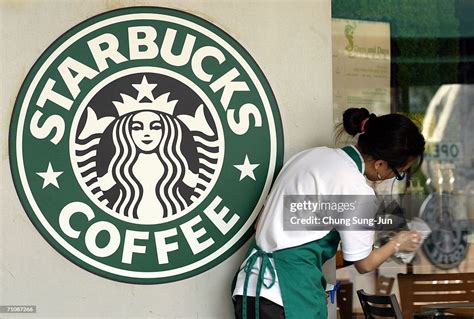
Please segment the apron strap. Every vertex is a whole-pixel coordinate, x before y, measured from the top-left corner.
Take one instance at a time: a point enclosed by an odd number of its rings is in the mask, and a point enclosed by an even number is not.
[[[364,174],[365,166],[364,162],[359,152],[353,145],[349,145],[349,146],[342,147],[341,150],[345,152],[355,163],[356,164],[359,171],[360,172],[363,174]]]
[[[247,319],[247,290],[251,272],[253,267],[259,258],[261,257],[261,261],[260,268],[257,281],[255,303],[255,318],[259,319],[259,302],[261,287],[263,285],[269,289],[274,285],[276,277],[275,270],[270,260],[273,254],[265,252],[255,245],[256,250],[247,260],[243,268],[246,274],[244,283],[243,296],[242,311],[243,315],[243,319]],[[270,283],[266,284],[264,280],[265,270],[268,269],[270,273],[272,278]]]

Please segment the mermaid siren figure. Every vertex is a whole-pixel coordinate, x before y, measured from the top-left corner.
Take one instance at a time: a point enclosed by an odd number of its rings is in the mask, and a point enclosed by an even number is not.
[[[203,178],[199,172],[193,172],[190,167],[190,161],[199,161],[199,147],[194,147],[195,156],[185,156],[182,146],[186,135],[193,135],[189,128],[198,126],[212,132],[205,118],[202,103],[197,109],[194,117],[187,115],[172,115],[178,100],[168,101],[169,93],[163,94],[149,102],[140,102],[140,91],[137,99],[122,93],[122,102],[113,102],[119,117],[103,117],[98,120],[94,108],[88,107],[86,124],[79,136],[87,141],[96,133],[102,133],[100,139],[90,148],[99,153],[101,149],[108,149],[110,159],[105,165],[105,173],[101,176],[96,168],[95,196],[100,198],[114,213],[142,224],[152,224],[162,222],[186,209],[199,197],[209,180]],[[101,147],[103,139],[108,139],[108,147]],[[210,162],[206,171],[215,169]],[[116,195],[110,196],[103,195],[111,192]],[[148,84],[145,75],[142,81]]]

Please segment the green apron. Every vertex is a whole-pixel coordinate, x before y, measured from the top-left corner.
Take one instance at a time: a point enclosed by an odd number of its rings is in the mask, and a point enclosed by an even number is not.
[[[255,311],[256,319],[259,319],[259,302],[261,287],[271,288],[275,282],[275,273],[277,274],[283,303],[285,319],[318,319],[327,318],[326,280],[322,271],[322,265],[335,255],[340,239],[339,233],[335,230],[331,230],[325,237],[299,246],[278,250],[271,253],[265,252],[258,247],[254,239],[247,253],[248,258],[243,268],[246,274],[243,290],[242,318],[247,318],[247,296],[248,284],[252,268],[261,256],[261,262],[257,282],[255,301]],[[363,168],[360,156],[353,147],[349,146],[341,149],[355,161],[361,172]],[[264,283],[264,275],[267,269],[273,277],[269,284]],[[232,291],[234,290],[237,277],[241,268],[234,278],[232,286]],[[270,257],[274,259],[275,269],[270,261]],[[253,249],[257,250],[251,255]]]
[[[284,307],[285,318],[290,319],[294,318],[315,319],[327,318],[327,305],[325,289],[326,283],[322,269],[324,263],[335,255],[340,239],[337,231],[333,230],[324,237],[315,241],[298,246],[267,253],[263,251],[256,245],[255,239],[249,249],[249,254],[255,247],[256,251],[248,259],[244,267],[246,274],[244,286],[242,312],[243,318],[247,318],[247,290],[251,269],[261,256],[261,262],[258,276],[255,301],[255,310],[256,318],[259,319],[259,301],[261,286],[265,285],[268,289],[273,286],[275,278],[275,272],[277,273]],[[272,275],[272,281],[267,285],[263,279],[267,267]],[[274,269],[269,258],[273,258],[275,265]],[[231,290],[235,287],[236,276]]]

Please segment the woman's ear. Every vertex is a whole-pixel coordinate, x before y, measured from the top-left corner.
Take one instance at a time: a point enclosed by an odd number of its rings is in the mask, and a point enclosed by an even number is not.
[[[383,170],[388,168],[388,164],[387,161],[383,160],[376,160],[374,163],[374,168],[377,170],[375,171],[379,170]]]

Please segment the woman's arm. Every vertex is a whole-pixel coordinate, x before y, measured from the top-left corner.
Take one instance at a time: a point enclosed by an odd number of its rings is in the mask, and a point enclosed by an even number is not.
[[[360,274],[370,272],[377,268],[389,258],[394,254],[400,251],[412,252],[418,249],[421,239],[421,237],[419,233],[415,231],[402,231],[392,238],[391,240],[381,247],[374,250],[365,258],[354,262],[354,266]]]

